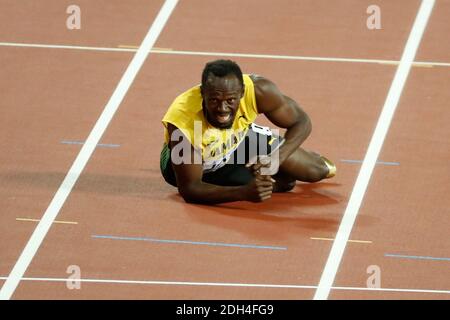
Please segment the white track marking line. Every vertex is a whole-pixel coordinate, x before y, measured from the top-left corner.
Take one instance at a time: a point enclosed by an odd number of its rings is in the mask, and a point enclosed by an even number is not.
[[[349,243],[355,243],[366,244],[370,244],[374,243],[372,241],[362,240],[348,240]],[[336,239],[332,238],[314,237],[310,237],[311,240],[326,241],[333,241]]]
[[[125,72],[102,113],[77,157],[46,211],[43,217],[37,226],[15,265],[8,278],[0,291],[0,300],[10,299],[45,237],[48,231],[68,197],[74,185],[79,177],[106,129],[139,71],[176,5],[179,0],[166,0],[130,64]]]
[[[435,0],[422,0],[421,5],[405,48],[401,60],[373,135],[346,209],[338,231],[315,294],[314,299],[319,300],[327,299],[336,275],[348,241],[371,176],[393,117],[407,79],[418,48],[425,30],[435,2]]]
[[[39,222],[40,220],[41,219],[24,218],[16,218],[16,221],[29,222]],[[66,224],[77,225],[78,223],[79,222],[67,221],[60,221],[54,220],[53,223],[58,224]]]
[[[154,51],[162,51],[160,50],[167,51],[171,51],[174,49],[170,48],[164,48],[158,47],[154,47],[150,50],[153,52]],[[136,49],[138,48],[138,46],[130,45],[118,45],[118,48]]]
[[[22,281],[53,282],[64,282],[77,280],[83,283],[119,284],[150,285],[163,285],[186,286],[208,286],[231,287],[243,287],[266,288],[297,289],[316,289],[318,286],[304,285],[260,284],[238,283],[203,282],[170,281],[131,280],[107,279],[79,279],[57,278],[23,278]],[[364,291],[387,292],[418,293],[449,294],[450,294],[450,290],[415,289],[385,288],[350,287],[331,287],[335,290],[350,291]],[[6,279],[6,277],[0,277],[0,280]]]
[[[64,49],[73,50],[94,51],[117,52],[136,52],[139,50],[136,48],[119,48],[101,47],[83,46],[61,45],[36,44],[22,43],[0,42],[0,46],[9,47],[35,48],[50,49]]]
[[[228,57],[255,58],[265,59],[286,60],[315,61],[326,62],[365,63],[387,65],[398,65],[401,61],[391,60],[369,59],[337,58],[338,57],[322,57],[300,56],[278,55],[256,54],[233,53],[215,52],[185,51],[160,48],[153,48],[150,52],[158,54],[180,55],[197,56]],[[56,49],[82,50],[91,51],[118,52],[135,52],[138,50],[133,46],[121,45],[117,48],[81,46],[57,45],[35,44],[0,42],[0,46],[9,47],[20,47],[33,48]],[[431,67],[435,66],[450,67],[450,63],[440,62],[426,62],[418,61],[413,63],[413,66],[420,67]]]
[[[392,65],[398,65],[401,61],[391,60],[369,59],[346,58],[330,57],[295,56],[283,55],[252,54],[236,53],[212,52],[189,51],[167,50],[162,49],[153,52],[159,54],[186,55],[201,56],[228,57],[252,58],[265,59],[292,60],[305,61],[330,62],[360,63]],[[424,62],[418,61],[413,63],[413,66],[420,67],[430,67],[437,66],[450,67],[450,63],[438,62]]]

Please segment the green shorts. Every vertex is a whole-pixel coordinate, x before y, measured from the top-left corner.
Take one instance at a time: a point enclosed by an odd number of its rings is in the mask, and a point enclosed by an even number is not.
[[[203,173],[202,181],[215,185],[228,186],[236,186],[248,184],[253,179],[253,175],[249,169],[245,165],[249,160],[256,156],[270,155],[282,145],[284,141],[282,137],[272,134],[268,128],[259,126],[252,124],[243,140],[237,149],[230,157],[230,161],[218,169],[212,172]],[[160,169],[165,181],[173,186],[177,186],[176,178],[171,161],[171,151],[168,145],[164,143],[160,157]],[[244,158],[237,162],[237,158],[244,154]],[[249,145],[255,143],[257,147],[251,148]],[[265,147],[261,148],[262,143]]]

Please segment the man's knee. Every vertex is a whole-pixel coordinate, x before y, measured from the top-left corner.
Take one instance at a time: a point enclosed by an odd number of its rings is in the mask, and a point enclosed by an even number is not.
[[[296,181],[292,181],[288,182],[284,181],[277,181],[274,185],[273,192],[278,193],[288,192],[292,190],[296,185]]]
[[[274,185],[273,192],[278,193],[291,191],[296,185],[296,178],[293,177],[280,171],[276,175],[272,176],[275,181]]]

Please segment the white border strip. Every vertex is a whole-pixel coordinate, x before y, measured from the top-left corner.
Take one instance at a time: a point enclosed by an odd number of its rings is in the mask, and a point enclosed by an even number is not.
[[[159,50],[150,50],[151,53],[160,54],[178,55],[197,56],[224,57],[254,58],[263,59],[288,60],[308,61],[331,62],[362,63],[377,64],[396,65],[401,62],[394,60],[368,59],[326,57],[299,56],[281,55],[256,54],[236,53],[212,52],[169,50],[157,49]],[[0,42],[0,46],[7,47],[39,48],[48,49],[84,50],[85,51],[116,52],[135,52],[138,50],[134,48],[117,48],[101,47],[83,46],[61,45],[37,44],[18,43],[6,42]],[[435,66],[450,67],[450,63],[440,62],[427,62],[417,61],[412,64],[415,66],[426,66],[431,67]]]
[[[82,50],[85,51],[93,51],[116,52],[137,52],[139,48],[116,48],[102,47],[84,46],[62,45],[37,44],[24,43],[4,42],[0,42],[0,46],[9,47],[31,48],[54,49]]]
[[[423,0],[419,10],[399,65],[380,116],[354,187],[326,264],[314,297],[315,300],[323,300],[327,299],[333,284],[351,232],[354,224],[371,176],[396,109],[409,74],[410,70],[436,0]]]
[[[209,282],[197,282],[175,281],[161,281],[141,280],[97,279],[49,278],[30,277],[21,279],[24,281],[49,282],[59,282],[72,283],[76,281],[83,283],[120,284],[143,285],[163,285],[186,286],[206,286],[229,287],[239,287],[268,288],[291,289],[315,289],[319,286],[301,285],[263,284],[231,283]],[[413,289],[385,288],[348,287],[332,287],[332,289],[346,291],[362,291],[385,292],[417,293],[448,294],[450,294],[450,290]],[[6,279],[6,277],[0,277],[0,280]]]
[[[0,300],[5,300],[10,299],[44,239],[47,233],[69,195],[74,185],[78,179],[114,115],[144,62],[179,0],[166,0],[130,64],[125,72],[102,113],[95,125],[77,157],[42,218],[33,233],[2,288],[0,291]]]

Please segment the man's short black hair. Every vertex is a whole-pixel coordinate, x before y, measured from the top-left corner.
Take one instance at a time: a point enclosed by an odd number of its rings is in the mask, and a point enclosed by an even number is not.
[[[224,77],[230,74],[234,74],[239,80],[242,87],[244,87],[243,80],[243,75],[241,70],[239,66],[236,62],[230,60],[226,60],[220,59],[222,60],[217,60],[209,62],[205,65],[202,75],[202,87],[206,88],[207,84],[207,80],[210,73],[217,77]]]

